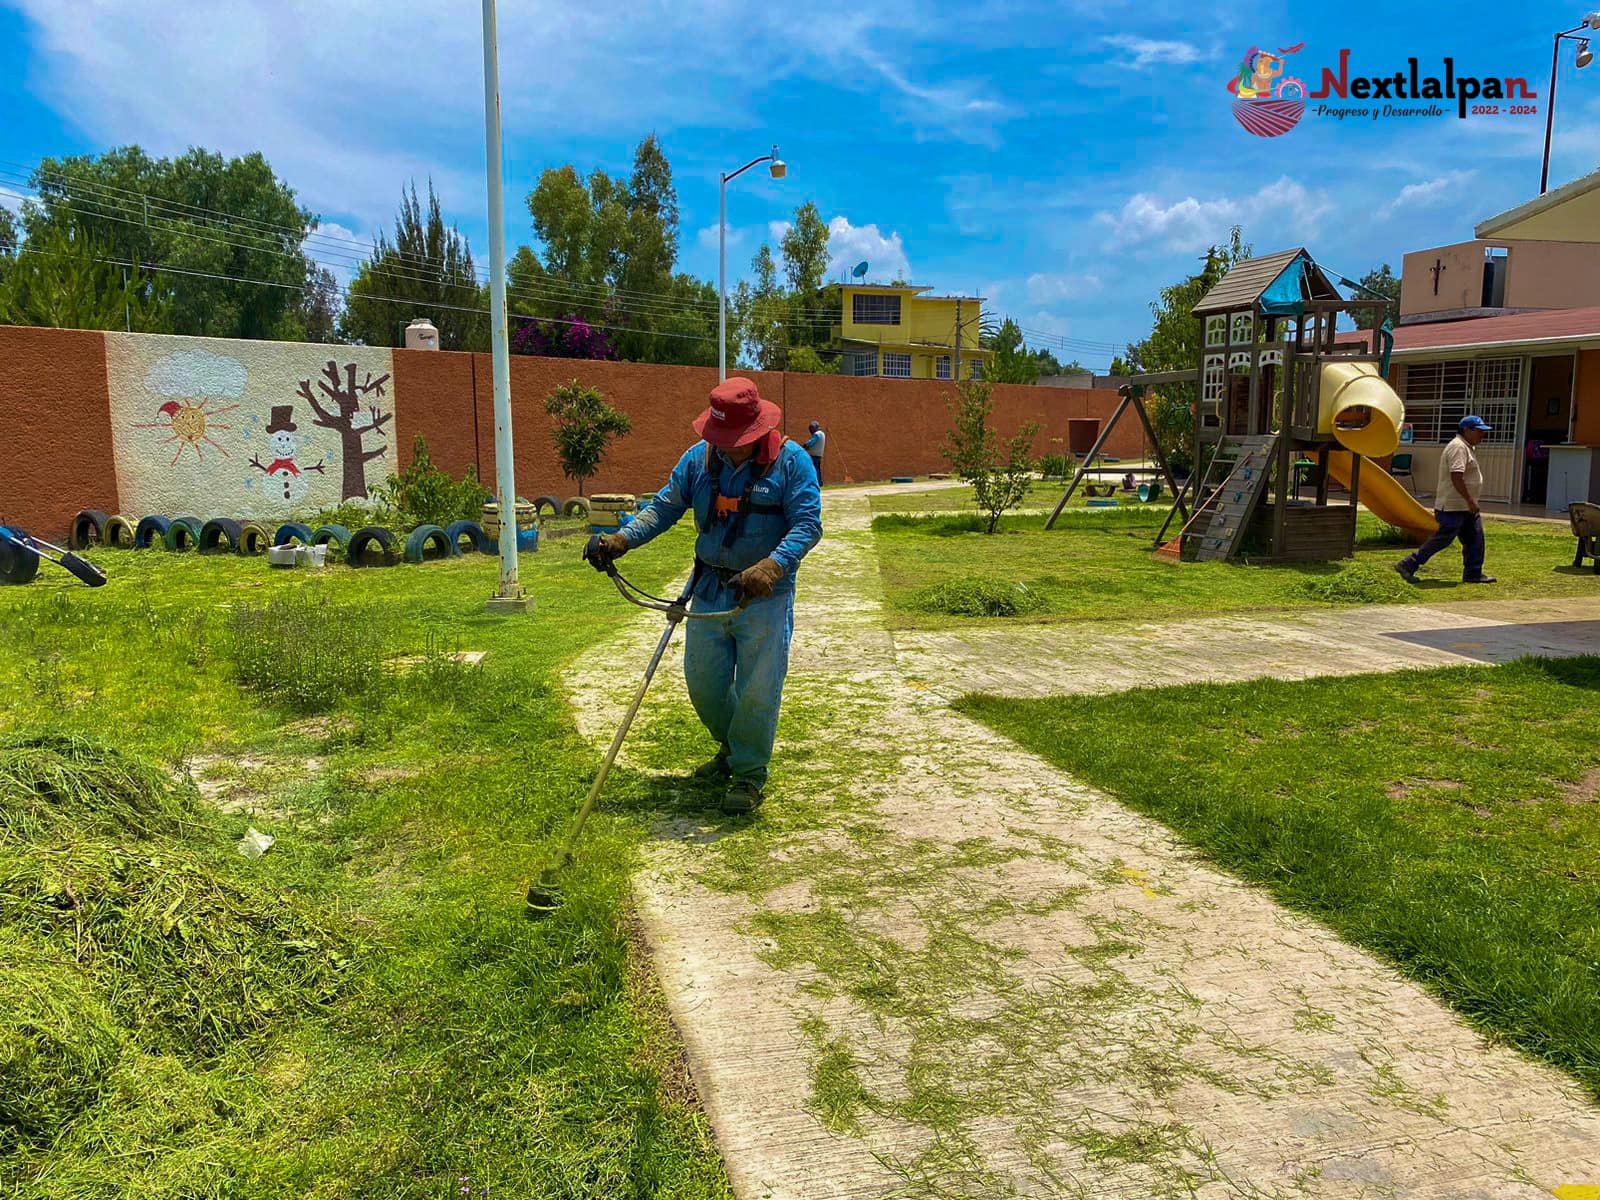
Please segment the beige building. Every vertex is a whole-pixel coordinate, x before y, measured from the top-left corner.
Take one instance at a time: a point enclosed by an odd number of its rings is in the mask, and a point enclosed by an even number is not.
[[[1406,408],[1414,484],[1424,495],[1433,488],[1439,455],[1461,416],[1475,412],[1495,427],[1477,453],[1485,471],[1484,498],[1562,510],[1573,499],[1600,499],[1600,171],[1479,223],[1472,240],[1412,252],[1403,256],[1400,327],[1395,331],[1394,375]]]

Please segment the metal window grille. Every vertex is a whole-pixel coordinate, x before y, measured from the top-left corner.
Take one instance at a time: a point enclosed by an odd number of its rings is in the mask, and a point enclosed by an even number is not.
[[[884,352],[882,373],[884,377],[903,378],[911,378],[911,355],[907,353],[894,353]]]
[[[952,361],[950,355],[937,356],[935,365],[936,373],[936,378],[949,381],[952,377]]]
[[[844,356],[846,360],[845,374],[857,377],[871,377],[877,375],[877,355],[875,351],[848,353]]]
[[[1415,445],[1445,444],[1455,437],[1461,418],[1476,413],[1494,428],[1484,439],[1488,445],[1512,445],[1515,439],[1521,384],[1522,359],[1516,358],[1456,360],[1407,366],[1404,384],[1405,419],[1412,424]]]
[[[901,306],[901,297],[897,295],[869,294],[857,294],[852,297],[852,313],[854,322],[858,324],[895,325],[900,324]]]
[[[974,380],[982,380],[984,377],[984,365],[982,360],[974,359],[970,369],[970,378]]]

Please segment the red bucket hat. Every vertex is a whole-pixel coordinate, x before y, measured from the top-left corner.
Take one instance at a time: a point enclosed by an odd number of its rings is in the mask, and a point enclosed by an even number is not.
[[[710,392],[708,408],[693,422],[693,428],[710,445],[724,449],[739,447],[755,442],[778,427],[782,417],[781,408],[761,398],[753,381],[743,377],[731,377],[720,384]]]

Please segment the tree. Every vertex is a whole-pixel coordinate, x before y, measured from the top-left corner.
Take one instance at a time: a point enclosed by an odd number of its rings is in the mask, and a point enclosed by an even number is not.
[[[339,320],[339,335],[346,341],[375,346],[403,346],[405,327],[413,317],[425,316],[437,326],[442,350],[484,350],[489,348],[485,293],[477,278],[469,243],[456,226],[445,226],[440,202],[430,179],[428,203],[424,212],[413,182],[408,189],[403,187],[392,244],[380,229],[371,257],[361,264],[348,289],[345,309]]]
[[[816,350],[808,346],[794,347],[789,353],[785,370],[801,373],[836,374],[839,368],[838,358],[824,360]]]
[[[751,261],[756,280],[751,284],[741,281],[733,307],[738,313],[744,343],[752,350],[757,368],[763,370],[785,370],[789,349],[787,322],[787,301],[778,282],[776,265],[769,245],[763,244]]]
[[[511,351],[519,354],[594,360],[610,360],[617,357],[603,331],[595,328],[576,313],[565,317],[544,321],[533,318],[520,320],[515,327],[511,340]]]
[[[338,281],[329,269],[313,266],[309,271],[299,313],[299,322],[303,331],[304,340],[317,343],[330,343],[338,341],[338,322],[343,308]]]
[[[526,248],[519,249],[510,266],[518,313],[531,317],[581,316],[592,325],[603,325],[617,356],[629,360],[706,364],[716,361],[717,290],[710,284],[674,270],[679,242],[679,210],[670,165],[658,140],[651,134],[636,146],[631,173],[625,181],[598,168],[582,178],[571,164],[545,170],[526,201],[543,258]]]
[[[1113,362],[1113,374],[1119,366],[1127,373],[1197,369],[1201,355],[1201,323],[1191,314],[1194,307],[1234,264],[1250,257],[1254,249],[1243,241],[1241,227],[1232,227],[1228,243],[1207,248],[1201,271],[1161,290],[1157,300],[1150,305],[1154,320],[1151,332],[1143,340],[1128,347],[1128,363]],[[1192,416],[1196,398],[1194,384],[1164,385],[1148,406],[1162,452],[1175,470],[1192,469],[1195,464]]]
[[[1041,426],[1036,422],[1026,422],[1016,434],[1004,441],[1004,461],[1001,457],[1001,444],[988,424],[993,408],[991,383],[986,380],[963,380],[958,383],[956,397],[944,396],[954,422],[940,451],[955,474],[973,488],[976,505],[989,519],[985,533],[994,534],[1001,514],[1021,503],[1028,493],[1033,469],[1032,447]]]
[[[631,430],[631,421],[627,415],[613,408],[596,388],[582,386],[576,378],[556,388],[547,398],[545,408],[554,420],[556,449],[565,474],[577,482],[579,495],[583,494],[584,481],[595,474],[612,437],[627,435]]]
[[[27,253],[0,258],[6,265],[0,279],[0,324],[150,332],[166,332],[170,327],[169,301],[159,277],[142,271],[136,258],[128,268],[106,260],[103,250],[85,231],[49,227],[27,240]]]
[[[985,378],[994,383],[1035,384],[1039,378],[1040,370],[1039,360],[1026,349],[1020,328],[1014,320],[1007,317],[993,334],[982,340],[993,353],[985,366]]]
[[[302,252],[303,238],[318,220],[296,203],[294,191],[277,177],[259,152],[231,159],[196,147],[175,159],[152,158],[134,144],[96,155],[41,159],[31,178],[38,197],[23,204],[23,238],[43,246],[50,231],[89,235],[105,257],[125,262],[139,260],[147,276],[166,267],[159,281],[172,332],[216,337],[273,338],[301,336],[297,315],[309,265]]]
[[[1393,274],[1389,264],[1385,263],[1378,268],[1369,271],[1358,280],[1361,287],[1357,292],[1357,299],[1372,299],[1374,291],[1394,302],[1394,310],[1389,315],[1368,310],[1356,319],[1357,328],[1369,329],[1381,323],[1384,316],[1397,317],[1401,290],[1401,279]]]
[[[357,377],[358,367],[351,361],[341,370],[336,360],[328,360],[317,385],[323,399],[334,401],[336,412],[325,408],[311,388],[310,380],[300,381],[298,393],[310,406],[315,414],[315,425],[335,432],[340,436],[343,470],[341,499],[345,501],[368,496],[365,472],[366,462],[385,456],[387,443],[368,451],[363,448],[363,440],[368,434],[380,433],[393,417],[393,412],[384,413],[376,404],[371,405],[364,419],[358,422],[363,402],[369,396],[382,398],[389,375]]]
[[[10,210],[0,206],[0,287],[3,287],[10,267],[14,264],[19,242],[14,219]]]
[[[780,245],[786,275],[791,292],[810,297],[820,291],[826,274],[828,259],[829,231],[814,203],[806,201],[797,208],[789,228],[783,235]]]

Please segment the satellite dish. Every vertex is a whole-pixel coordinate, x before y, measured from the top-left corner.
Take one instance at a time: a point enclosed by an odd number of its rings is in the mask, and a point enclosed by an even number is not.
[[[868,272],[869,265],[866,260],[861,260],[852,270],[852,276],[858,279],[863,278]]]

